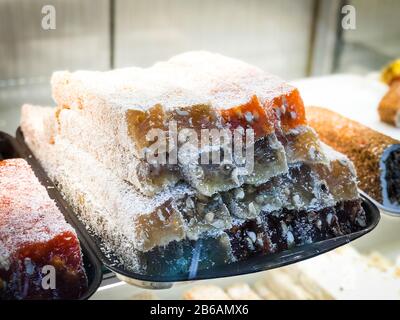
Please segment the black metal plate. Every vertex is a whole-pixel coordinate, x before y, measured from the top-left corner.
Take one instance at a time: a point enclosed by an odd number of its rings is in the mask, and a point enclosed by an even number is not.
[[[36,160],[27,153],[25,148],[21,148],[20,144],[12,137],[6,133],[0,132],[0,160],[15,158],[24,158],[31,166],[39,180],[46,188],[50,197],[55,200],[60,210],[65,217],[66,221],[75,227],[75,224],[70,219],[71,213],[69,213],[67,208],[61,203],[58,200],[60,196],[57,190],[48,178],[41,167]],[[79,239],[82,251],[84,268],[85,268],[88,280],[88,290],[78,299],[83,300],[87,299],[96,292],[100,285],[102,280],[102,274],[101,265],[99,260],[89,246],[85,237],[81,234],[81,230],[75,228]]]
[[[253,257],[247,260],[198,271],[195,277],[189,277],[188,274],[177,275],[173,277],[168,276],[150,275],[146,275],[132,272],[119,264],[117,259],[112,257],[109,253],[105,254],[102,250],[104,245],[99,237],[89,233],[83,224],[76,216],[70,208],[66,211],[73,226],[86,238],[87,242],[91,248],[104,265],[111,270],[117,273],[132,279],[148,282],[175,282],[193,280],[198,280],[234,276],[257,272],[280,267],[314,257],[318,255],[329,251],[346,244],[368,233],[376,227],[380,219],[380,213],[375,204],[362,195],[364,209],[367,217],[367,225],[363,230],[347,235],[329,239],[315,243],[297,247],[275,254]],[[23,149],[24,157],[29,157],[34,166],[40,168],[24,141],[23,135],[19,128],[17,132],[17,139]],[[62,203],[65,208],[69,207],[59,193],[55,193],[58,202]]]

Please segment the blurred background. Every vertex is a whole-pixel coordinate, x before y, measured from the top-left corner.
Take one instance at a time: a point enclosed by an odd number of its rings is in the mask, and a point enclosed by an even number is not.
[[[0,0],[0,130],[13,133],[18,125],[20,105],[25,102],[52,105],[49,80],[53,70],[66,69],[87,69],[104,70],[134,65],[147,66],[183,51],[203,49],[242,59],[289,80],[334,73],[351,73],[364,74],[381,68],[384,64],[400,55],[400,0],[355,0],[351,1],[331,0],[171,0]],[[356,9],[356,28],[347,30],[342,27],[343,16],[342,8],[349,3]],[[46,4],[55,8],[55,29],[45,30],[42,26],[42,21],[46,14],[41,11]]]

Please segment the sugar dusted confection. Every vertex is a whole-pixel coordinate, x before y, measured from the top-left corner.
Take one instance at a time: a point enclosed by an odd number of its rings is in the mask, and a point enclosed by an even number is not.
[[[210,197],[199,195],[189,186],[182,184],[165,190],[154,197],[148,197],[141,194],[94,158],[66,139],[56,136],[54,143],[48,142],[41,126],[31,120],[41,114],[45,120],[51,109],[24,105],[22,116],[22,126],[26,140],[42,163],[51,178],[56,182],[68,201],[77,211],[84,222],[105,241],[109,249],[116,253],[128,268],[137,271],[171,275],[186,272],[192,268],[193,254],[197,256],[195,270],[244,259],[255,254],[266,254],[287,249],[294,245],[313,242],[357,230],[365,224],[365,219],[356,188],[356,182],[352,166],[345,157],[332,151],[327,153],[331,159],[331,165],[327,166],[316,164],[312,166],[305,164],[292,167],[289,173],[258,187],[237,189]],[[280,200],[277,204],[267,202],[269,198]],[[341,178],[346,182],[346,189],[342,188]]]
[[[107,145],[122,149],[119,161],[108,164],[113,171],[120,171],[123,178],[136,186],[142,193],[151,195],[176,182],[177,177],[182,178],[203,194],[210,196],[216,192],[225,191],[244,183],[259,184],[266,182],[270,177],[285,172],[287,168],[287,163],[305,160],[322,161],[318,140],[312,130],[306,127],[304,106],[298,90],[274,76],[268,74],[257,68],[237,60],[205,52],[191,52],[174,57],[166,62],[161,62],[148,69],[133,68],[121,69],[105,72],[78,71],[73,73],[65,72],[56,72],[52,78],[53,95],[58,107],[57,116],[63,117],[62,113],[76,112],[68,118],[75,118],[79,115],[93,124],[91,129],[76,125],[74,120],[66,124],[67,119],[59,120],[59,130],[90,131],[88,138],[100,131],[104,138],[100,139],[97,135],[87,143],[82,137],[82,144],[86,143],[88,152],[93,153],[94,144],[98,146]],[[225,128],[233,130],[238,127],[254,129],[256,141],[256,160],[254,174],[246,176],[238,176],[221,172],[218,167],[214,170],[201,165],[191,166],[148,166],[141,161],[143,153],[153,141],[146,140],[146,134],[153,129],[161,129],[167,131],[172,120],[176,123],[177,129],[192,128],[199,133],[203,129],[220,129]],[[287,144],[290,151],[292,145],[297,145],[296,153],[288,153],[286,162],[284,148]],[[310,152],[300,147],[300,145],[310,145]],[[99,157],[100,161],[106,161],[107,157]]]
[[[392,138],[375,131],[356,122],[327,109],[316,107],[307,107],[307,115],[309,123],[318,133],[322,141],[323,141],[335,149],[345,154],[354,162],[360,182],[360,188],[376,200],[381,203],[390,207],[399,207],[400,203],[400,182],[399,178],[400,162],[400,142]]]
[[[79,243],[76,233],[66,221],[54,202],[49,197],[45,188],[41,185],[26,161],[22,159],[0,160],[0,298],[5,299],[71,299],[78,298],[87,290],[87,282]],[[44,276],[42,268],[47,265],[54,266],[56,273],[56,289],[43,289],[42,280]]]
[[[397,127],[400,127],[400,79],[392,84],[387,92],[382,99],[379,104],[378,111],[381,121],[388,123]]]
[[[275,253],[293,247],[353,232],[365,228],[366,220],[358,192],[355,171],[349,159],[321,143],[315,131],[307,124],[303,103],[297,90],[281,80],[245,63],[218,55],[202,52],[193,52],[174,57],[147,69],[131,68],[105,72],[61,72],[53,75],[52,86],[57,108],[47,108],[25,105],[22,109],[21,127],[27,144],[90,231],[103,241],[105,251],[114,253],[126,269],[141,273],[174,276],[183,274],[190,278],[199,271],[245,259],[255,255]],[[190,149],[185,155],[189,162],[174,164],[152,163],[139,154],[151,147],[142,136],[154,129],[167,129],[172,119],[182,131],[187,126],[197,132],[207,129],[254,130],[254,171],[249,174],[238,174],[239,164],[201,164],[192,160],[209,152],[208,148]],[[168,149],[168,158],[174,153]]]

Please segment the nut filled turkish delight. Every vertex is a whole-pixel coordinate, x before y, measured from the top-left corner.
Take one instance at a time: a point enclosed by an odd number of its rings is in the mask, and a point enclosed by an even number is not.
[[[317,134],[307,123],[304,106],[297,89],[251,65],[215,54],[203,52],[193,52],[180,55],[146,69],[130,68],[106,72],[58,72],[53,77],[52,82],[57,108],[47,108],[23,105],[21,125],[26,142],[82,220],[105,244],[127,268],[139,272],[161,275],[190,274],[189,278],[199,270],[243,260],[255,255],[275,253],[293,247],[357,231],[365,226],[366,220],[358,193],[355,171],[351,162],[319,141]],[[155,144],[159,145],[153,159],[146,156]],[[218,137],[216,144],[201,143]]]
[[[40,183],[26,161],[21,159],[0,160],[0,298],[5,299],[78,299],[87,289],[87,279],[83,265],[81,251],[77,235],[73,229],[66,221],[54,202],[49,197],[45,188]]]

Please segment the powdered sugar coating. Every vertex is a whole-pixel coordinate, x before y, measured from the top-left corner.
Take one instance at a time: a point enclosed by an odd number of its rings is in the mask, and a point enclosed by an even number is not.
[[[72,227],[65,221],[63,216],[53,200],[49,198],[45,187],[41,185],[31,168],[25,160],[21,159],[12,159],[0,161],[0,268],[7,269],[15,252],[22,246],[27,244],[44,243],[52,239],[59,234],[66,232],[76,235]]]
[[[145,110],[157,104],[161,104],[168,109],[199,104],[209,104],[218,109],[223,109],[247,103],[253,95],[257,95],[261,102],[272,101],[275,97],[291,93],[295,88],[280,79],[244,62],[217,54],[199,51],[200,52],[189,52],[176,56],[165,62],[160,62],[147,69],[139,68],[125,68],[105,72],[79,71],[72,73],[65,71],[54,73],[52,80],[53,94],[56,101],[59,105],[68,105],[80,103],[84,106],[86,101],[85,96],[96,97],[111,107],[115,107],[122,111],[133,109]]]
[[[143,141],[147,131],[140,129],[137,134],[133,128],[141,128],[137,122],[131,119],[132,110],[149,111],[161,105],[162,111],[168,112],[200,105],[207,106],[209,114],[217,114],[218,122],[209,125],[221,126],[219,112],[248,104],[254,97],[262,105],[268,105],[277,98],[282,100],[285,110],[288,106],[285,97],[291,95],[296,89],[280,79],[244,62],[217,54],[199,51],[185,53],[174,57],[167,61],[157,63],[149,68],[125,68],[105,72],[83,71],[70,72],[64,71],[54,73],[52,79],[52,92],[59,109],[71,109],[81,114],[88,125],[99,128],[102,132],[96,132],[96,137],[103,136],[112,141],[109,145],[117,146],[126,154],[119,159],[130,165],[123,167],[119,166],[120,161],[111,161],[109,168],[123,174],[123,178],[130,182],[141,192],[147,195],[153,195],[165,186],[174,184],[175,180],[168,177],[160,183],[162,188],[144,178],[138,180],[138,174],[133,167],[143,155]],[[276,152],[276,174],[282,173],[278,166],[282,168],[286,166],[283,162],[283,150]],[[269,127],[273,127],[274,117],[270,111],[263,110]],[[72,125],[67,128],[72,136],[79,134],[80,129],[73,120]],[[292,106],[296,112],[302,113],[303,106],[301,98]],[[207,186],[201,190],[206,194],[226,190],[222,188],[215,190]],[[184,178],[197,188],[201,184],[188,177]],[[157,108],[157,113],[164,122],[168,121],[169,116],[162,115]],[[192,114],[184,120],[190,128],[193,118]],[[272,174],[268,174],[259,183],[264,182]],[[87,139],[82,139],[82,143],[93,143]],[[187,172],[193,172],[192,168],[185,168]],[[274,132],[269,132],[274,139]],[[60,128],[63,122],[59,119]],[[58,115],[62,116],[62,110]],[[151,121],[155,121],[151,115]],[[156,126],[154,122],[150,126]]]
[[[211,231],[219,233],[229,228],[235,211],[226,209],[225,219],[214,221],[218,214],[194,208],[187,219],[189,205],[186,196],[191,193],[196,203],[202,196],[183,184],[178,187],[166,187],[153,198],[144,195],[136,183],[138,177],[129,177],[131,169],[128,165],[138,163],[138,149],[142,148],[139,141],[145,130],[158,126],[156,119],[166,111],[182,111],[190,114],[190,119],[184,119],[184,124],[194,118],[190,112],[199,105],[223,110],[248,103],[254,96],[262,105],[261,109],[271,111],[267,102],[273,102],[272,131],[267,131],[273,139],[261,147],[282,149],[284,169],[280,170],[276,161],[271,166],[272,176],[286,175],[288,167],[302,164],[311,165],[317,164],[324,168],[322,177],[330,174],[326,168],[335,160],[325,156],[314,131],[306,126],[302,102],[297,90],[279,79],[245,63],[218,55],[202,52],[192,52],[175,57],[166,62],[161,62],[148,69],[130,68],[105,72],[78,71],[73,73],[57,71],[52,78],[53,95],[58,105],[57,115],[33,106],[23,106],[22,128],[27,142],[50,176],[56,182],[66,198],[79,214],[82,220],[132,269],[140,269],[139,255],[156,247],[163,247],[173,241],[194,240],[204,231],[203,226],[215,222],[217,226]],[[314,167],[303,172],[300,178],[297,173],[283,186],[279,179],[271,190],[271,198],[281,200],[274,209],[270,205],[264,212],[288,208],[308,211],[334,205],[336,201],[342,201],[341,194],[336,199],[319,175],[311,176],[310,171],[317,171]],[[245,204],[249,219],[257,219],[262,209],[255,205],[260,198],[257,194],[254,200]],[[147,123],[142,117],[130,118],[128,110],[141,115],[151,109],[151,118]],[[174,223],[169,223],[159,209],[169,209]],[[290,230],[285,235],[289,245],[293,245],[294,237]],[[46,120],[45,112],[53,114],[53,124]],[[48,134],[55,125],[54,139],[50,139]],[[351,199],[358,196],[356,192],[347,194]],[[350,179],[352,191],[356,190],[356,184]],[[170,118],[160,116],[162,124]],[[180,201],[185,199],[186,207],[181,206]],[[131,126],[138,129],[132,135]],[[196,234],[188,236],[193,229]],[[244,113],[251,123],[252,118]],[[170,204],[178,209],[171,210]],[[221,197],[218,193],[210,194]]]
[[[26,141],[44,167],[50,178],[57,183],[64,195],[73,207],[79,211],[81,219],[88,225],[92,227],[97,234],[123,252],[132,252],[133,258],[135,250],[142,250],[147,247],[146,241],[151,234],[146,233],[139,220],[154,213],[157,207],[165,205],[168,200],[177,199],[186,194],[192,194],[193,190],[185,186],[176,187],[167,189],[153,197],[147,197],[139,193],[128,183],[118,178],[116,174],[108,169],[88,153],[78,148],[74,144],[62,137],[57,137],[54,144],[50,144],[44,132],[43,118],[55,109],[25,105],[22,109],[22,127]],[[167,241],[180,240],[185,235],[180,231],[165,237]],[[162,230],[154,230],[160,234]],[[183,221],[180,225],[183,229]],[[166,244],[160,241],[160,245]]]

